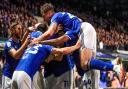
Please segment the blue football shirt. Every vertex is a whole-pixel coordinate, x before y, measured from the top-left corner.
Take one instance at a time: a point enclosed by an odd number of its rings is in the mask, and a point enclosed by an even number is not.
[[[33,79],[34,74],[38,71],[42,63],[43,61],[44,63],[44,61],[50,54],[52,50],[53,46],[45,45],[38,44],[34,46],[33,47],[27,48],[20,61],[19,62],[18,66],[16,67],[16,71],[24,71]]]

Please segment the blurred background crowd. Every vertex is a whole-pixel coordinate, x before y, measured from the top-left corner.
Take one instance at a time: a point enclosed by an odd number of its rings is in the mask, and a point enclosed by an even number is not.
[[[128,9],[126,6],[128,2],[124,0],[122,2],[118,0],[118,2],[113,0],[109,1],[111,0],[104,1],[106,0],[99,0],[99,2],[95,2],[98,0],[87,0],[81,0],[81,2],[78,1],[80,0],[47,0],[47,1],[51,2],[56,6],[56,10],[59,11],[68,11],[76,15],[85,21],[90,22],[95,28],[97,32],[98,42],[99,45],[101,41],[103,47],[100,48],[103,49],[109,49],[114,50],[119,49],[124,50],[128,50],[128,21],[128,12],[125,11]],[[0,5],[0,37],[8,38],[8,29],[10,25],[11,21],[16,20],[24,26],[22,27],[27,27],[33,25],[38,20],[33,17],[34,16],[40,16],[40,6],[46,2],[46,0],[5,0],[1,0]],[[115,8],[113,10],[113,4],[115,4]]]

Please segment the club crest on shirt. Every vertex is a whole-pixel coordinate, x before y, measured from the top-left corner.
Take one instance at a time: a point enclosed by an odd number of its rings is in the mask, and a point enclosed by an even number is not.
[[[15,46],[15,50],[16,49],[19,47]]]
[[[11,47],[11,42],[7,42],[7,47]]]

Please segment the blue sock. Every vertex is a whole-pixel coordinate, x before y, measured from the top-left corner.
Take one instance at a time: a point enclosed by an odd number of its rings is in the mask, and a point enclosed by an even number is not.
[[[108,71],[112,71],[114,66],[113,64],[109,63],[96,59],[91,59],[89,67],[90,69],[94,69]]]

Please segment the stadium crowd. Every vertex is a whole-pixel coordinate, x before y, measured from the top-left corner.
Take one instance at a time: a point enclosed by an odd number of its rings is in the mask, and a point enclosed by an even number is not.
[[[98,38],[99,42],[102,41],[104,45],[104,49],[109,49],[114,50],[118,49],[123,50],[128,50],[128,37],[127,33],[119,32],[114,29],[113,29],[109,31],[106,30],[101,28],[98,28],[97,31]]]
[[[31,4],[31,2],[23,0],[19,0],[15,2],[16,1],[11,2],[13,1],[5,0],[1,0],[0,7],[0,33],[1,37],[3,37],[7,38],[8,36],[8,29],[11,23],[11,21],[18,20],[16,21],[20,23],[24,26],[22,27],[28,27],[33,25],[34,23],[35,21],[36,23],[36,19],[34,19],[32,15],[36,15],[37,15],[38,12],[36,12],[40,10],[37,10],[37,5],[35,4]],[[31,16],[30,13],[32,14]]]
[[[127,32],[128,24],[127,22],[123,20],[121,21],[117,19],[108,18],[100,17],[88,11],[82,12],[77,11],[77,8],[72,8],[65,3],[61,6],[60,6],[56,4],[58,6],[57,11],[67,11],[71,12],[75,14],[79,17],[83,19],[85,21],[87,21],[94,25],[95,29],[96,28],[98,39],[98,44],[101,40],[103,42],[104,48],[105,49],[109,49],[114,50],[118,49],[127,50],[128,48],[128,37]],[[21,22],[24,27],[28,27],[36,23],[36,19],[32,16],[39,16],[40,14],[40,5],[41,5],[46,1],[40,2],[35,2],[36,0],[30,1],[32,0],[26,0],[28,1],[22,0],[17,0],[12,2],[11,0],[2,0],[0,4],[0,37],[4,37],[7,38],[8,36],[8,28],[12,20],[13,20],[17,19],[20,24]],[[39,1],[41,0],[38,0]]]

